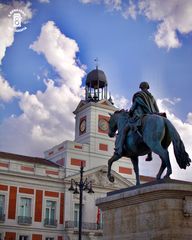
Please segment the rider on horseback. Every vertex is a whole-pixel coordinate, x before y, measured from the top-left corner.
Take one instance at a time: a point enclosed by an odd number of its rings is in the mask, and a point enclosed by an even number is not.
[[[133,102],[132,106],[129,111],[128,117],[126,123],[123,128],[121,128],[117,135],[115,152],[118,156],[122,156],[124,142],[127,134],[130,129],[134,131],[138,131],[138,127],[141,126],[142,116],[145,114],[159,113],[159,110],[155,99],[152,95],[148,90],[150,85],[146,82],[141,82],[140,86],[139,86],[141,90],[134,94],[132,102]],[[151,161],[152,159],[152,153],[150,152],[147,157],[145,161]]]

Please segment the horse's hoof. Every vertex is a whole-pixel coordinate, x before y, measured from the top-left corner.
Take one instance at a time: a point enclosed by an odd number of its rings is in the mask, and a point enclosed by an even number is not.
[[[164,178],[165,179],[170,179],[170,176],[169,175],[165,175]]]
[[[110,176],[108,176],[109,181],[113,183],[115,179],[114,178],[111,174]]]
[[[161,179],[161,177],[157,175],[156,178],[157,181]]]

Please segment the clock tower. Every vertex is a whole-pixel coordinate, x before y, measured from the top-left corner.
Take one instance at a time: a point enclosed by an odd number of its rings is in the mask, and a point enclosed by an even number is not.
[[[109,113],[113,113],[113,112],[118,109],[114,107],[111,97],[108,100],[107,95],[107,89],[108,85],[105,73],[97,67],[93,70],[87,75],[86,81],[85,92],[85,100],[81,100],[74,112],[76,120],[75,131],[75,141],[84,144],[89,144],[91,151],[96,153],[98,149],[98,142],[103,145],[99,145],[108,148],[113,145],[112,152],[114,147],[114,139],[108,138],[108,127]]]
[[[113,104],[111,97],[108,98],[108,84],[106,76],[104,72],[97,67],[87,74],[85,85],[85,98],[80,101],[74,112],[75,118],[75,137],[74,141],[67,140],[53,147],[45,152],[45,156],[46,158],[63,166],[65,170],[66,176],[76,173],[83,160],[85,169],[93,169],[104,165],[108,165],[108,161],[114,153],[115,142],[115,138],[110,138],[108,135],[108,129],[109,113],[114,113],[114,111],[118,110]],[[131,161],[123,158],[113,164],[113,169],[127,179],[133,179],[133,174]]]

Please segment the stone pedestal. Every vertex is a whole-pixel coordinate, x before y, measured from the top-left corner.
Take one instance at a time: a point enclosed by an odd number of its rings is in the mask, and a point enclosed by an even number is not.
[[[96,205],[102,210],[104,227],[103,232],[103,240],[155,240],[192,240],[192,183],[174,180],[161,180],[161,181],[144,184],[139,187],[132,187],[130,188],[108,193],[107,197],[96,200]]]

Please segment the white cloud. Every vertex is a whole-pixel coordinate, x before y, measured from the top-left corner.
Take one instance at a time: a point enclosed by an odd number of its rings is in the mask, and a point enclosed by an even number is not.
[[[0,45],[0,65],[4,55],[5,57],[6,48],[9,47],[13,44],[14,38],[15,29],[13,27],[13,22],[12,17],[8,17],[8,16],[13,9],[18,9],[22,10],[25,14],[22,19],[22,22],[26,22],[28,20],[32,18],[32,12],[30,8],[30,4],[31,5],[29,2],[27,3],[15,1],[13,1],[11,5],[5,4],[1,4],[0,2],[0,40],[1,38]]]
[[[129,1],[129,4],[125,6],[123,11],[122,12],[123,17],[126,19],[129,17],[133,18],[131,19],[136,19],[137,15],[137,11],[136,6],[133,2],[134,1]]]
[[[75,55],[79,50],[77,43],[74,40],[67,37],[63,34],[60,31],[53,23],[55,22],[49,21],[42,27],[40,36],[39,36],[38,40],[33,43],[30,47],[32,49],[38,53],[43,53],[48,63],[55,67],[56,71],[58,72],[61,77],[62,83],[66,83],[67,86],[71,88],[74,92],[78,92],[81,85],[81,80],[85,73],[81,67],[77,65],[76,57]]]
[[[18,9],[22,10],[25,14],[22,19],[22,22],[27,22],[32,16],[32,12],[30,8],[31,4],[29,2],[27,3],[15,1],[13,1],[11,5],[5,4],[1,4],[0,2],[0,66],[2,63],[2,61],[5,55],[7,47],[9,47],[13,44],[14,40],[14,36],[15,30],[13,27],[13,18],[8,16],[13,9]],[[15,89],[11,87],[7,80],[5,80],[0,74],[0,100],[2,100],[6,102],[10,101],[13,97],[16,97],[21,96],[21,93],[16,91]]]
[[[187,118],[187,122],[190,124],[192,124],[192,113],[190,113],[192,112],[188,113]]]
[[[98,3],[105,4],[109,8],[120,11],[123,17],[127,18],[130,17],[136,19],[136,15],[142,15],[146,17],[151,21],[155,21],[157,24],[157,30],[154,36],[154,40],[158,47],[170,49],[171,48],[176,48],[181,47],[182,43],[179,38],[177,32],[184,34],[189,34],[192,30],[192,0],[174,0],[168,1],[164,0],[140,0],[136,1],[128,0],[130,1],[100,0],[79,0],[83,3]]]
[[[41,156],[43,155],[44,150],[68,139],[73,139],[74,131],[74,116],[72,112],[76,107],[80,100],[80,97],[71,92],[65,84],[60,87],[55,86],[53,81],[49,79],[45,92],[38,91],[36,94],[30,94],[26,91],[21,98],[20,107],[23,112],[19,117],[11,117],[5,121],[0,127],[0,133],[1,137],[0,142],[0,148],[4,150],[23,154]]]
[[[157,33],[156,33],[154,38],[157,45],[162,48],[164,47],[169,49],[172,48],[177,48],[181,46],[181,43],[180,43],[178,38],[176,34],[176,31],[172,29],[172,27],[167,23],[165,22],[161,24],[158,27]]]
[[[65,140],[73,138],[74,132],[74,116],[72,112],[75,109],[81,98],[83,91],[80,86],[82,78],[85,73],[81,66],[77,65],[76,55],[79,49],[76,42],[62,34],[59,29],[55,26],[53,22],[49,22],[42,27],[41,33],[37,41],[31,45],[31,48],[39,53],[43,53],[49,63],[53,66],[60,75],[61,80],[59,86],[54,81],[49,79],[44,81],[46,88],[45,92],[39,91],[34,94],[26,92],[21,95],[19,104],[22,114],[17,117],[13,116],[3,122],[0,126],[0,148],[5,151],[10,151],[25,154],[41,156],[46,149]]]
[[[155,35],[154,39],[156,43],[159,47],[164,47],[169,49],[172,48],[177,48],[181,46],[181,43],[177,35],[177,31],[182,34],[186,34],[192,32],[192,17],[191,13],[192,9],[192,4],[191,0],[182,0],[184,1],[177,0],[171,1],[151,0],[140,0],[139,5],[140,13],[147,17],[150,20],[159,22]]]
[[[176,0],[172,1],[150,0],[140,0],[139,3],[140,12],[146,16],[149,20],[156,21],[160,23],[157,29],[155,36],[155,42],[159,47],[174,48],[181,46],[181,43],[178,38],[177,31],[182,34],[186,34],[192,32],[192,13],[191,15],[192,7],[192,0],[182,0],[184,1]]]
[[[113,101],[115,106],[120,109],[128,109],[128,106],[129,100],[123,96],[115,95],[116,96],[112,96]]]
[[[8,102],[14,97],[20,96],[22,94],[14,90],[14,88],[12,88],[6,80],[0,75],[0,100],[2,100],[6,102]]]
[[[164,99],[158,99],[157,101],[158,107],[159,105],[160,111],[164,112],[162,111],[167,111],[171,112],[173,111],[173,107],[179,102],[181,101],[181,98],[175,98],[171,99],[167,98],[162,98]]]
[[[90,3],[103,4],[105,5],[109,8],[107,9],[114,10],[120,10],[121,8],[122,0],[78,0],[81,2],[85,4],[92,4]]]

